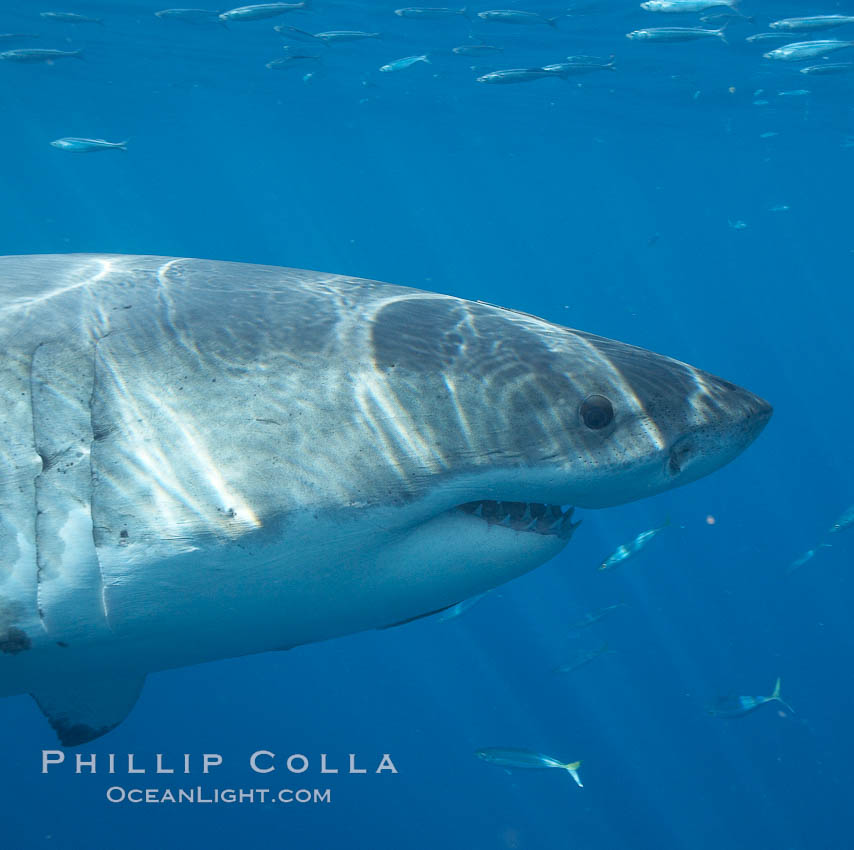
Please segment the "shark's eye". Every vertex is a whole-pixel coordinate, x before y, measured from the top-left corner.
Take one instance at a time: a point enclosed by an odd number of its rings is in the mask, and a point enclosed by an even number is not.
[[[599,395],[590,395],[582,404],[580,410],[580,415],[585,426],[593,430],[599,430],[605,427],[611,423],[614,417],[614,412],[612,404],[606,397]]]

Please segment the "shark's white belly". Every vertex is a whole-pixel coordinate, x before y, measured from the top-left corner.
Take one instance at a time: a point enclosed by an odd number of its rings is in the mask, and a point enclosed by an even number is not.
[[[245,654],[285,649],[367,629],[388,627],[446,607],[522,574],[557,554],[566,540],[488,524],[451,511],[405,532],[388,533],[384,528],[401,529],[401,518],[388,515],[397,510],[420,515],[420,508],[387,509],[356,519],[330,519],[302,516],[287,523],[278,539],[257,544],[247,541],[188,552],[165,561],[147,561],[143,546],[136,552],[132,543],[106,553],[94,572],[88,557],[92,531],[81,516],[69,515],[65,531],[69,543],[58,566],[63,580],[54,583],[41,616],[40,636],[25,653],[0,654],[0,692],[4,695],[32,690],[58,666],[64,670],[148,672]],[[33,598],[30,591],[16,600],[22,605]]]

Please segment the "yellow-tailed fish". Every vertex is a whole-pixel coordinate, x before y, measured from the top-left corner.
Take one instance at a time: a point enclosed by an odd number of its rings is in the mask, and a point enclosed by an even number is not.
[[[547,755],[533,751],[522,749],[491,747],[477,750],[474,754],[479,758],[491,764],[509,769],[523,768],[521,769],[556,768],[565,770],[571,775],[578,786],[583,787],[578,772],[581,761],[566,763]]]

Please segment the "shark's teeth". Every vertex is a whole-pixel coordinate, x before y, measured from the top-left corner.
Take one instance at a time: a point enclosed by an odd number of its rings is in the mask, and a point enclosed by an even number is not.
[[[580,522],[572,523],[573,508],[568,508],[565,512],[559,505],[548,505],[540,503],[506,502],[483,500],[457,505],[457,510],[484,520],[490,525],[499,525],[517,531],[533,532],[538,534],[556,536],[566,540],[570,538]]]

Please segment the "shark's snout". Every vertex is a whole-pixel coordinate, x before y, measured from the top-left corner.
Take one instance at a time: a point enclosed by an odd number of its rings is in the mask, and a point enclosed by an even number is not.
[[[703,389],[691,402],[687,410],[685,430],[673,438],[667,455],[665,471],[669,477],[682,479],[678,483],[694,480],[727,463],[746,449],[758,436],[767,424],[773,413],[773,407],[761,397],[730,382],[703,373],[698,383]]]
[[[772,405],[759,396],[742,389],[738,389],[741,412],[741,420],[746,436],[745,447],[754,441],[769,422],[773,413]]]
[[[719,469],[737,457],[754,441],[772,416],[772,408],[764,399],[733,383],[685,363],[643,349],[576,331],[571,332],[578,344],[574,358],[588,367],[582,372],[576,368],[572,372],[581,409],[572,438],[579,450],[567,453],[571,461],[578,456],[586,459],[583,485],[574,487],[568,502],[581,507],[604,507],[648,496],[696,480]],[[591,398],[597,400],[596,407],[589,410]],[[602,409],[613,415],[603,418]]]

